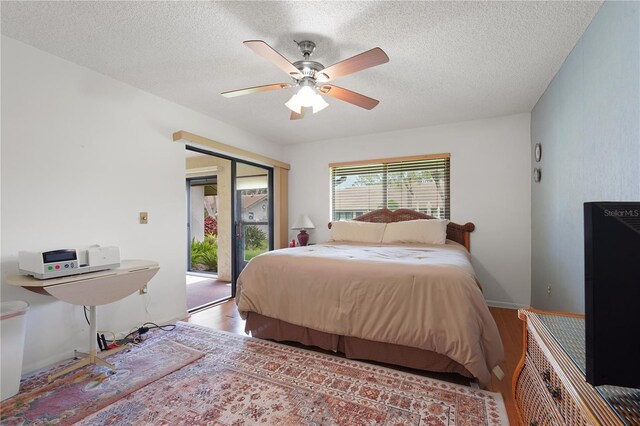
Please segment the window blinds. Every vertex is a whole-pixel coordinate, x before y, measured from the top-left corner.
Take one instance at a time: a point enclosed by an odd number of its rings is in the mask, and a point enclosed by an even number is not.
[[[371,163],[363,162],[348,164],[343,163],[330,165],[331,177],[331,208],[332,220],[348,220],[365,213],[382,208],[393,210],[404,208],[415,210],[439,218],[450,218],[450,157],[448,153],[407,159],[372,160]]]

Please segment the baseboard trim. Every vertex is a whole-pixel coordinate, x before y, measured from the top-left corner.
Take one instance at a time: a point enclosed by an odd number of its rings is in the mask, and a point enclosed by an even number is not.
[[[520,304],[507,302],[488,300],[486,300],[487,305],[491,307],[505,308],[512,309],[527,309],[531,306]]]
[[[176,317],[173,317],[165,321],[160,322],[159,324],[173,324],[179,321],[185,321],[189,316],[189,315],[185,310],[183,313]]]

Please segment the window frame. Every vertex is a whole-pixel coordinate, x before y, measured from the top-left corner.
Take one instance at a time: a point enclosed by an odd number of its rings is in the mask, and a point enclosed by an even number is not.
[[[329,215],[331,221],[347,219],[343,211],[335,212],[336,201],[335,186],[335,169],[370,165],[373,169],[379,166],[383,174],[381,185],[381,190],[384,206],[389,206],[388,191],[388,177],[390,167],[392,172],[399,167],[402,169],[401,164],[415,162],[433,160],[444,160],[445,164],[445,181],[446,187],[444,191],[444,212],[443,219],[451,219],[451,213],[450,203],[451,195],[451,153],[438,153],[413,156],[398,157],[333,163],[329,163],[330,187],[330,208]],[[373,210],[358,208],[358,213],[362,214]],[[400,205],[398,208],[407,208]],[[408,167],[406,171],[412,171]],[[361,214],[356,214],[355,217],[359,216]]]

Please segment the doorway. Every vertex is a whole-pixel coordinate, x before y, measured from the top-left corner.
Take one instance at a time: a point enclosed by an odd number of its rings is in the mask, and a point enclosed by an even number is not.
[[[232,243],[230,235],[232,228],[232,197],[231,160],[209,155],[205,152],[194,151],[187,147],[186,154],[186,172],[187,240],[187,261],[185,279],[186,288],[187,310],[192,312],[228,299],[232,297]]]
[[[273,173],[271,168],[202,150],[191,146],[186,146],[186,174],[187,242],[188,260],[186,268],[187,311],[193,312],[235,297],[235,282],[246,263],[254,257],[273,248]]]

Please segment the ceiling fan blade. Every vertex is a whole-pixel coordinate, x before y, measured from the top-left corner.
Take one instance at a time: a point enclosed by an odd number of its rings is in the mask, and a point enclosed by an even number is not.
[[[388,62],[389,58],[381,48],[377,47],[370,50],[344,60],[328,67],[319,72],[317,76],[318,81],[323,82],[329,81],[339,77],[351,74],[362,70]]]
[[[319,89],[321,93],[358,106],[370,110],[379,104],[378,100],[366,96],[334,85],[326,84]]]
[[[294,111],[291,111],[290,120],[296,120],[303,119],[305,116],[305,112],[306,108],[304,107],[301,108],[301,113],[299,114]]]
[[[228,98],[250,94],[260,92],[287,88],[291,87],[291,84],[285,83],[281,83],[277,84],[272,84],[253,87],[247,88],[231,91],[221,93],[221,95]]]
[[[262,40],[250,40],[242,42],[248,47],[256,53],[277,66],[292,77],[301,78],[302,74],[296,67],[278,52]]]

